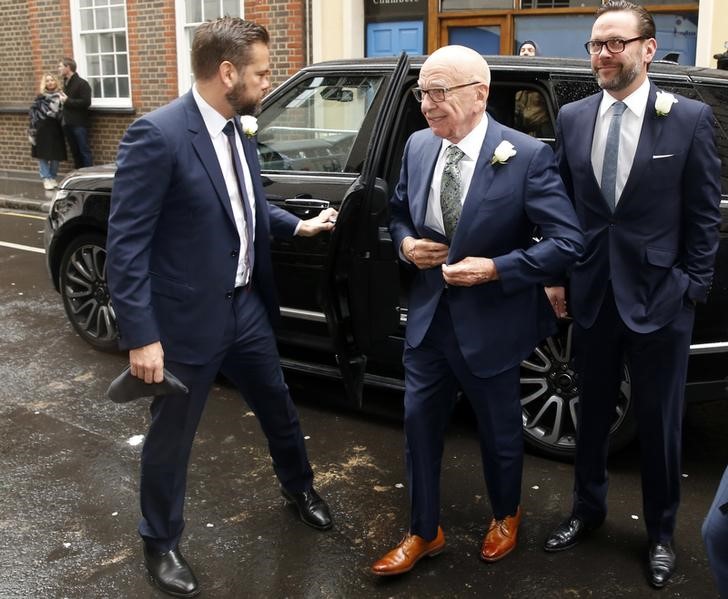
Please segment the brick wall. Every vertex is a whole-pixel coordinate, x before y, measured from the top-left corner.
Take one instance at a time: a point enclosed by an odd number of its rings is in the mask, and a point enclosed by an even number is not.
[[[0,71],[0,161],[0,171],[14,171],[37,172],[37,161],[31,158],[26,132],[28,123],[27,110],[36,94],[42,74],[46,72],[56,73],[59,58],[73,54],[70,8],[69,0],[34,0],[14,1],[0,0],[2,15],[0,22],[0,60],[6,67]],[[127,0],[127,27],[133,112],[125,113],[93,109],[90,142],[96,164],[113,162],[119,141],[127,126],[140,115],[165,104],[177,96],[177,74],[175,0]],[[305,23],[304,0],[244,0],[245,18],[259,22],[269,29],[271,36],[272,83],[275,87],[304,66]],[[72,162],[61,163],[60,174],[72,169]],[[79,75],[85,78],[85,74],[79,70]]]

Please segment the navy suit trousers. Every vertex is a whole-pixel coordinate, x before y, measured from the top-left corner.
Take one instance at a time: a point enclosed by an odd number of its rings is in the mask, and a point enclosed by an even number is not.
[[[257,418],[267,439],[274,469],[283,487],[292,492],[308,490],[312,484],[312,471],[308,460],[296,409],[292,402],[282,374],[278,352],[266,310],[258,294],[248,288],[237,291],[229,309],[224,339],[219,352],[209,364],[194,366],[169,361],[165,364],[189,389],[189,396],[164,396],[156,398],[151,405],[151,424],[142,450],[140,495],[142,515],[139,532],[147,544],[164,552],[176,546],[184,528],[183,510],[190,451],[211,385],[219,371],[235,384]]]
[[[635,333],[624,324],[617,310],[611,285],[609,285],[594,325],[587,330],[575,324],[574,336],[577,365],[581,387],[578,415],[578,434],[575,467],[574,514],[592,525],[599,525],[606,518],[608,477],[607,471],[608,435],[614,417],[623,371],[623,358],[628,362],[631,379],[631,397],[639,434],[644,518],[649,538],[654,542],[671,542],[680,497],[682,420],[688,356],[694,317],[694,307],[686,304],[673,320],[653,333]]]
[[[471,404],[477,420],[485,481],[494,517],[499,519],[515,514],[520,501],[523,455],[522,421],[519,394],[519,366],[492,377],[480,379],[472,374],[461,352],[454,330],[446,295],[442,296],[429,329],[420,345],[415,348],[405,345],[404,360],[406,382],[405,415],[406,458],[411,508],[410,532],[429,540],[435,538],[440,520],[440,475],[445,433],[455,402],[457,389],[461,387]]]

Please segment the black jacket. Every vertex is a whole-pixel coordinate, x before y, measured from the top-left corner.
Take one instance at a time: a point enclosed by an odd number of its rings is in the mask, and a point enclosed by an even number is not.
[[[89,127],[90,123],[89,114],[88,110],[91,104],[91,89],[87,81],[81,78],[77,73],[73,73],[71,77],[65,81],[64,87],[64,91],[67,96],[63,109],[64,120],[64,124],[70,126],[76,126]]]

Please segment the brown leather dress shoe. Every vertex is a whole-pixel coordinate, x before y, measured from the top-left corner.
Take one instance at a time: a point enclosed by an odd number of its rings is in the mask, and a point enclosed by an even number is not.
[[[483,541],[480,554],[481,559],[487,562],[494,562],[499,560],[506,556],[516,547],[517,535],[521,517],[521,511],[519,506],[515,515],[507,517],[501,520],[492,520],[487,533]]]
[[[443,550],[445,545],[445,538],[442,528],[438,527],[437,536],[431,541],[427,541],[422,537],[408,533],[399,544],[372,565],[371,572],[376,575],[383,576],[399,575],[410,571],[423,556],[435,556]]]

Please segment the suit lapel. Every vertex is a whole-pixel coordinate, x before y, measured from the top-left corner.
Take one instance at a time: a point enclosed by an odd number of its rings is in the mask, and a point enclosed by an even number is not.
[[[423,143],[418,156],[417,153],[412,153],[414,158],[417,162],[421,172],[420,183],[422,186],[418,193],[414,193],[410,200],[410,208],[412,221],[417,229],[442,237],[442,234],[436,232],[425,225],[425,221],[430,187],[431,187],[434,170],[441,146],[442,140],[432,133],[429,138]]]
[[[191,91],[183,96],[183,100],[187,114],[187,124],[191,139],[191,143],[209,178],[220,202],[224,210],[233,223],[235,223],[230,200],[225,182],[211,139],[195,101]]]
[[[590,182],[593,186],[593,191],[597,193],[602,198],[600,185],[595,176],[591,159],[594,134],[599,108],[603,94],[598,93],[586,99],[584,109],[579,111],[576,116],[572,130],[576,136],[576,140],[572,138],[568,141],[575,143],[576,155],[586,159],[588,171],[591,175]],[[605,206],[608,208],[606,200],[603,200]]]
[[[628,177],[616,208],[616,212],[627,202],[649,167],[651,163],[656,143],[660,136],[665,119],[665,117],[659,117],[653,108],[656,100],[657,89],[655,85],[651,83],[642,127],[633,163]]]

